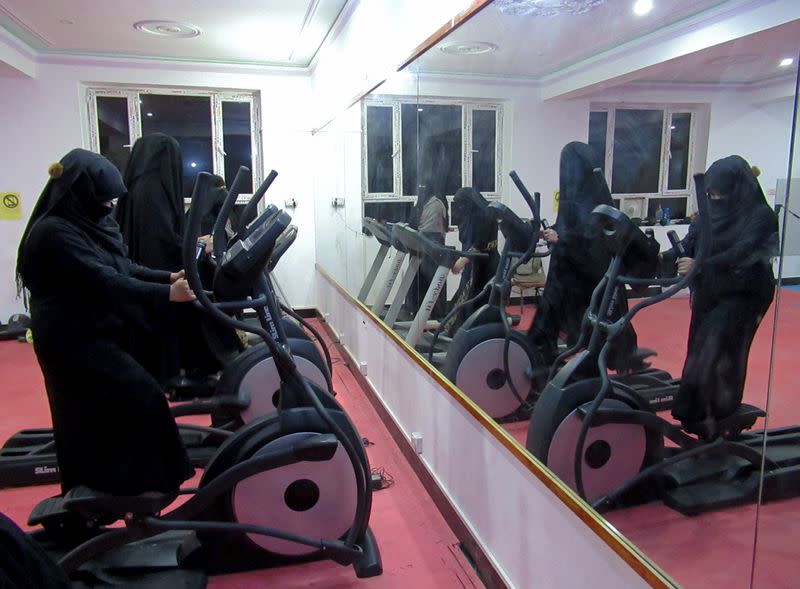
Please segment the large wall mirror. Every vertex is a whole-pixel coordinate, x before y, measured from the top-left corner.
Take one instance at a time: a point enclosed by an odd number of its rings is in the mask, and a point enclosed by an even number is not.
[[[793,366],[800,274],[800,166],[791,166],[800,43],[800,8],[790,2],[581,0],[545,1],[497,0],[316,134],[317,262],[497,422],[684,587],[792,587],[800,570],[791,536],[800,515],[800,480],[795,471],[800,445],[792,426],[800,423]],[[597,289],[609,267],[620,280]],[[602,352],[609,330],[616,335]]]

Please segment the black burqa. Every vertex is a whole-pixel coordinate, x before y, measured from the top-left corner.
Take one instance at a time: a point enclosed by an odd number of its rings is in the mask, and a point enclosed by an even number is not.
[[[182,238],[185,218],[182,191],[182,161],[179,143],[173,138],[160,132],[140,137],[134,145],[125,175],[128,193],[119,199],[115,214],[132,261],[151,268],[176,272],[182,268]],[[184,370],[192,376],[201,378],[220,369],[220,363],[209,352],[201,325],[206,320],[200,311],[185,305],[166,318],[157,338],[141,333],[134,345],[134,355],[160,383],[167,384]]]
[[[453,298],[453,306],[459,305],[475,297],[486,285],[496,272],[499,259],[497,248],[498,227],[496,221],[488,212],[488,201],[473,187],[462,187],[457,190],[454,196],[452,208],[453,214],[453,222],[458,226],[459,238],[463,252],[484,253],[488,256],[471,259],[462,270],[459,286]],[[448,323],[446,327],[449,334],[453,334],[470,314],[489,300],[489,292],[485,296],[462,308]]]
[[[739,156],[730,156],[712,163],[705,175],[705,186],[710,193],[721,196],[710,200],[711,230],[709,253],[690,285],[692,310],[687,353],[680,386],[672,411],[674,417],[683,422],[698,422],[708,418],[723,418],[733,413],[741,403],[750,347],[756,331],[774,296],[775,282],[771,260],[777,253],[778,228],[776,215],[766,201],[760,186],[748,163]],[[683,243],[688,257],[695,257],[699,236],[699,225],[693,224]]]
[[[184,210],[182,186],[182,160],[179,143],[173,138],[160,132],[142,137],[135,142],[126,170],[124,180],[129,192],[119,199],[115,214],[132,261],[156,269],[177,272],[182,268],[181,247],[184,222]]]
[[[607,270],[612,257],[597,226],[592,221],[591,211],[600,204],[614,206],[607,183],[593,172],[597,165],[595,153],[589,145],[579,142],[570,142],[562,150],[560,160],[559,206],[555,227],[559,238],[552,250],[546,283],[531,327],[528,332],[529,341],[537,348],[549,368],[558,354],[558,340],[560,332],[565,332],[567,344],[571,346],[578,340],[583,316],[590,302],[592,293]],[[636,332],[628,325],[615,339],[608,356],[608,368],[619,370],[625,368],[637,345]],[[628,308],[624,287],[619,287],[614,297],[614,304],[608,315],[612,319],[618,319]]]
[[[156,323],[175,308],[169,301],[169,273],[149,269],[132,263],[126,256],[122,237],[104,202],[122,195],[126,189],[118,171],[105,157],[76,148],[51,168],[51,177],[38,200],[19,246],[17,265],[18,284],[29,291],[34,348],[43,373],[49,401],[63,491],[81,485],[116,494],[137,494],[148,490],[173,491],[193,473],[161,387],[130,353],[130,336],[137,328]]]

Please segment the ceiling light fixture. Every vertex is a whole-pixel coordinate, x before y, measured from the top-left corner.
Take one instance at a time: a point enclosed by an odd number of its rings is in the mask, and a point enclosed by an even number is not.
[[[786,67],[790,66],[794,63],[794,59],[792,58],[784,58],[779,63],[780,67]]]
[[[201,30],[197,27],[191,24],[165,20],[144,20],[136,22],[133,26],[138,31],[158,36],[178,38],[191,38],[201,35]]]
[[[455,42],[446,43],[439,46],[440,50],[445,53],[459,55],[475,55],[495,52],[498,48],[496,44],[479,41],[453,41]]]
[[[153,115],[153,113],[151,112],[147,112],[146,115],[148,117],[152,117]]]
[[[502,13],[514,16],[532,16],[549,17],[563,15],[571,15],[582,14],[606,2],[606,0],[496,0],[493,4],[499,8]]]
[[[638,16],[643,16],[649,13],[653,8],[653,0],[636,0],[633,6],[633,12]]]

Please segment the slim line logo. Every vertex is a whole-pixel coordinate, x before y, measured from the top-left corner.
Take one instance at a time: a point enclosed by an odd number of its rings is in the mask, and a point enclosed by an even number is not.
[[[34,472],[35,475],[41,475],[54,474],[58,472],[58,467],[37,466],[39,467],[35,467]]]

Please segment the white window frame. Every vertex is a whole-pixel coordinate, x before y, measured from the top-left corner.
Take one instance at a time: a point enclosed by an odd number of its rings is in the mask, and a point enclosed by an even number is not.
[[[502,168],[503,164],[503,104],[499,102],[465,98],[397,96],[393,95],[378,95],[362,100],[362,115],[361,119],[362,139],[362,200],[372,202],[415,202],[417,195],[402,195],[403,177],[402,154],[402,134],[401,105],[406,104],[457,106],[462,107],[462,186],[472,186],[472,166],[473,162],[472,149],[472,111],[477,110],[494,110],[496,115],[495,160],[495,191],[482,193],[488,199],[501,200],[503,188]],[[393,133],[392,131],[394,169],[393,180],[393,191],[389,193],[368,193],[368,152],[367,129],[367,108],[371,106],[392,107]],[[454,195],[445,195],[451,200]]]
[[[620,201],[620,209],[625,210],[625,204],[639,203],[640,216],[647,215],[650,199],[673,198],[686,198],[686,216],[694,212],[694,203],[692,197],[692,172],[694,168],[697,147],[696,143],[698,122],[701,109],[699,105],[687,104],[640,103],[593,103],[590,107],[590,113],[599,112],[607,112],[605,164],[605,177],[614,199]],[[659,160],[659,191],[650,193],[614,193],[612,183],[614,143],[614,134],[616,115],[618,110],[663,110],[661,146]],[[684,189],[668,189],[672,118],[674,114],[682,114],[688,112],[691,116],[689,139],[689,152],[686,185]]]
[[[130,142],[129,149],[142,135],[142,123],[140,107],[140,94],[176,95],[210,97],[213,173],[225,177],[225,164],[224,137],[222,127],[222,102],[249,102],[250,108],[252,169],[253,187],[259,186],[263,180],[262,148],[261,150],[262,130],[259,92],[255,91],[188,88],[166,88],[154,86],[87,86],[85,97],[87,110],[89,149],[100,154],[97,102],[97,97],[127,97]],[[236,203],[246,203],[251,194],[240,194]],[[228,186],[234,178],[225,178]]]

